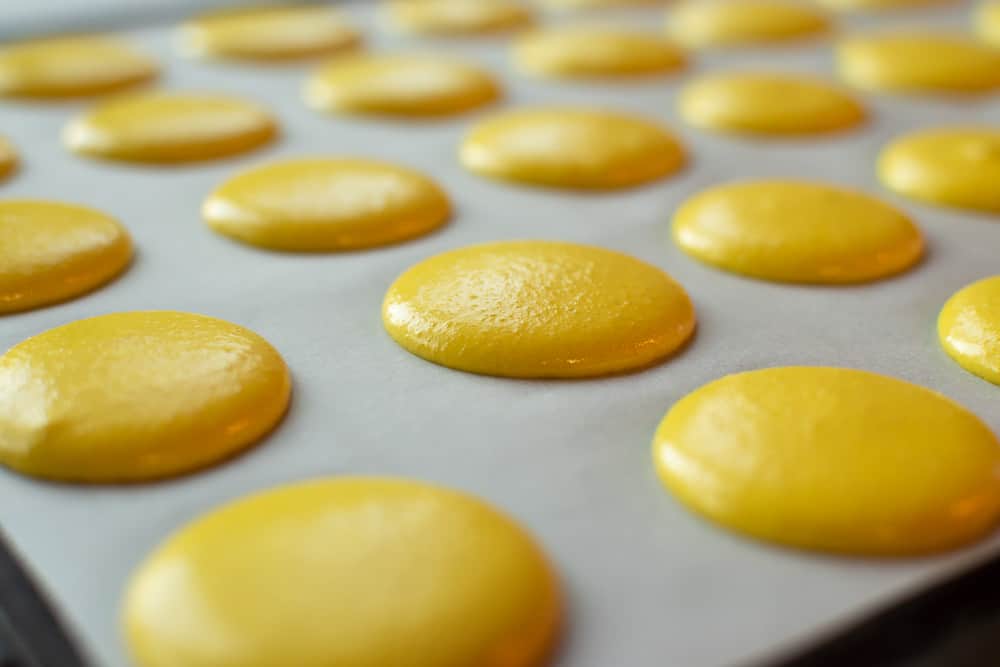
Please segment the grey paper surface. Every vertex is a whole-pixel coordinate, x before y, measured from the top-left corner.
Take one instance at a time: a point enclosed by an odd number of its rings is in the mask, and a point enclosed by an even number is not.
[[[958,400],[1000,431],[999,389],[967,373],[946,357],[935,340],[934,320],[946,297],[969,282],[999,272],[1000,219],[918,205],[883,192],[873,176],[876,153],[892,136],[931,124],[1000,121],[1000,99],[944,100],[867,96],[874,119],[861,131],[824,139],[756,141],[720,137],[683,127],[673,107],[681,81],[702,71],[735,66],[831,74],[829,44],[699,55],[689,73],[629,83],[559,84],[527,80],[509,69],[504,39],[429,42],[399,38],[376,28],[373,6],[359,2],[348,9],[367,30],[372,48],[456,53],[491,68],[506,82],[508,106],[542,103],[595,105],[644,113],[676,131],[690,149],[693,164],[676,178],[622,193],[585,195],[497,184],[464,172],[455,159],[456,145],[480,113],[441,122],[409,123],[323,117],[303,108],[298,93],[308,67],[251,67],[182,61],[174,55],[168,26],[129,33],[164,64],[163,88],[237,93],[271,106],[284,123],[283,140],[264,150],[231,160],[172,168],[145,168],[94,162],[71,156],[59,145],[60,128],[84,105],[0,103],[0,132],[15,142],[25,158],[21,173],[0,188],[0,196],[56,199],[93,206],[119,217],[134,235],[139,255],[129,273],[105,288],[73,302],[0,319],[0,347],[78,318],[131,309],[175,309],[219,316],[261,332],[285,355],[295,377],[294,403],[288,418],[272,436],[248,454],[211,470],[172,481],[126,487],[87,487],[41,483],[0,471],[2,523],[101,665],[126,666],[117,626],[118,602],[128,574],[155,545],[189,520],[229,500],[272,486],[325,475],[366,474],[401,475],[439,482],[478,494],[514,515],[537,535],[559,568],[568,598],[568,634],[558,664],[563,667],[712,666],[738,664],[780,652],[971,561],[1000,552],[1000,537],[946,557],[892,561],[839,558],[775,548],[734,536],[691,515],[661,487],[651,466],[650,442],[655,426],[672,403],[701,385],[730,372],[787,364],[826,364],[868,369],[919,383]],[[640,373],[600,380],[527,382],[475,376],[438,367],[405,353],[383,333],[378,308],[391,280],[415,262],[446,249],[484,241],[517,238],[557,239],[596,244],[630,253],[667,270],[691,292],[701,323],[695,342],[672,361]],[[819,179],[876,193],[912,214],[927,236],[931,252],[920,267],[896,279],[855,288],[810,288],[763,283],[721,273],[684,256],[668,239],[669,216],[687,196],[721,181],[769,176]],[[369,156],[419,168],[438,178],[454,200],[456,215],[451,226],[425,239],[369,252],[308,256],[258,251],[213,235],[199,220],[200,201],[222,180],[252,165],[300,155]],[[847,25],[903,23],[966,26],[969,5],[848,21]],[[661,13],[653,9],[607,15],[657,30]]]

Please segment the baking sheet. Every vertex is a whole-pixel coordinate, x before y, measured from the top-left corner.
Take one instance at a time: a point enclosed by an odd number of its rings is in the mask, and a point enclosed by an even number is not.
[[[922,384],[959,401],[1000,431],[999,389],[961,370],[937,346],[933,324],[940,306],[957,288],[1000,270],[1000,219],[918,205],[881,191],[872,174],[878,149],[896,134],[932,124],[1000,121],[1000,97],[959,100],[868,96],[874,120],[861,131],[818,140],[751,141],[715,136],[682,126],[673,107],[681,80],[699,72],[732,66],[830,73],[833,61],[827,44],[699,55],[689,73],[628,83],[560,84],[527,80],[509,69],[505,40],[420,41],[377,30],[374,7],[361,1],[347,6],[375,48],[456,53],[487,66],[505,80],[508,106],[537,103],[596,105],[639,112],[661,121],[682,137],[694,159],[677,177],[639,189],[611,194],[571,194],[489,182],[462,171],[454,155],[466,128],[486,111],[451,120],[413,123],[322,117],[303,107],[298,94],[308,67],[254,67],[182,61],[173,53],[169,25],[127,33],[164,64],[163,88],[237,93],[270,105],[284,122],[283,140],[262,151],[230,160],[172,168],[130,167],[68,156],[59,142],[60,128],[83,104],[0,104],[0,132],[15,141],[25,160],[19,175],[0,187],[0,196],[48,198],[90,205],[119,217],[134,235],[139,255],[126,275],[101,290],[69,303],[0,319],[0,348],[62,323],[103,313],[137,309],[176,309],[218,316],[259,331],[283,353],[295,377],[292,411],[274,435],[244,456],[202,473],[166,482],[122,487],[88,487],[42,483],[0,471],[0,521],[100,665],[126,666],[117,627],[117,605],[128,574],[157,543],[189,520],[225,502],[268,487],[324,475],[364,474],[405,475],[475,492],[514,515],[541,540],[561,572],[568,600],[568,633],[557,666],[737,665],[775,655],[906,591],[1000,550],[1000,535],[974,548],[937,558],[885,561],[831,557],[772,547],[726,533],[687,512],[659,485],[651,464],[650,439],[668,406],[690,391],[727,373],[785,364],[828,364],[868,369]],[[668,271],[689,290],[701,321],[695,342],[672,361],[640,373],[600,380],[522,381],[475,376],[432,365],[404,352],[382,330],[379,310],[383,294],[396,275],[426,256],[472,243],[513,238],[557,239],[596,244],[630,253]],[[721,181],[769,176],[822,179],[876,193],[912,214],[927,236],[930,252],[922,266],[896,279],[861,287],[829,288],[769,284],[718,272],[683,255],[669,240],[670,213],[689,195]],[[429,237],[382,250],[322,256],[272,253],[241,246],[211,233],[199,220],[200,201],[222,180],[252,165],[299,155],[365,156],[393,161],[432,173],[452,196],[457,211],[452,225]],[[970,5],[846,20],[847,25],[903,24],[966,27]],[[603,14],[611,20],[657,28],[659,9]]]

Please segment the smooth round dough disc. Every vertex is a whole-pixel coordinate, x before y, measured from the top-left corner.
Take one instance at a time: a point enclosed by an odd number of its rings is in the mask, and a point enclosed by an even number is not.
[[[686,122],[696,127],[725,132],[771,135],[795,135],[816,134],[842,130],[858,125],[864,121],[866,113],[863,106],[849,94],[822,80],[799,75],[747,72],[737,72],[707,75],[687,85],[682,91],[679,103],[680,113]]]
[[[615,112],[565,108],[538,108],[505,112],[479,122],[466,137],[460,149],[460,160],[468,170],[492,178],[535,185],[579,189],[614,189],[635,186],[665,177],[679,170],[686,161],[685,151],[675,138],[659,126],[642,118]]]
[[[688,507],[725,527],[764,540],[801,548],[862,555],[908,555],[939,551],[963,545],[985,536],[1000,518],[1000,441],[978,417],[939,394],[903,381],[859,370],[816,367],[785,367],[746,372],[717,379],[686,396],[669,410],[656,432],[653,444],[654,463],[664,484]]]
[[[127,43],[113,38],[97,36],[73,36],[39,39],[9,44],[0,49],[0,96],[31,98],[67,98],[92,95],[120,90],[156,78],[159,68],[152,59],[134,49]]]
[[[55,480],[100,483],[150,480],[198,469],[250,447],[277,424],[287,408],[290,390],[289,372],[279,354],[260,336],[234,324],[201,315],[167,311],[144,311],[111,314],[80,320],[47,331],[19,343],[0,357],[0,463],[25,474]]]
[[[8,177],[17,169],[18,163],[18,158],[16,150],[10,142],[4,138],[0,136],[0,181]]]
[[[450,368],[481,374],[512,377],[588,377],[635,370],[668,357],[686,342],[695,329],[695,311],[684,289],[662,271],[632,257],[593,246],[544,241],[509,241],[472,246],[439,254],[408,269],[391,285],[383,304],[383,323],[394,340],[413,354]]]
[[[92,157],[142,163],[178,163],[218,158],[250,151],[272,140],[277,134],[277,124],[270,112],[255,104],[238,98],[216,95],[165,93],[150,93],[116,98],[103,103],[72,121],[64,130],[64,141],[71,151]]]
[[[0,314],[22,311],[67,300],[88,292],[108,282],[125,270],[133,255],[132,243],[126,230],[114,219],[100,212],[85,207],[45,201],[8,200],[0,202]]]
[[[179,37],[182,50],[197,57],[256,61],[285,61],[333,54],[356,47],[361,41],[359,33],[338,14],[327,7],[313,6],[291,6],[218,11],[199,16],[185,23],[180,29]]]
[[[1000,49],[1000,0],[988,0],[980,5],[975,14],[974,22],[974,26],[978,35],[983,39],[994,46]]]
[[[898,32],[866,35],[846,39],[838,45],[836,52],[838,72],[846,82],[856,87],[875,91],[907,93],[983,93],[1000,88],[1000,50],[977,42],[970,38],[958,34],[938,33]]]
[[[969,127],[939,128],[920,131],[898,138],[882,151],[878,164],[879,177],[885,186],[902,195],[937,204],[1000,214],[1000,127]]]
[[[389,0],[386,5],[388,17],[394,26],[403,31],[416,34],[442,36],[457,36],[506,32],[528,26],[533,23],[533,15],[520,0]]]
[[[667,31],[680,44],[691,48],[736,47],[781,43],[812,38],[827,32],[829,28],[829,21],[825,14],[807,4],[788,0],[690,0],[672,9],[668,15]]]
[[[941,343],[948,354],[966,370],[995,384],[1000,385],[1000,276],[994,276],[969,285],[955,293],[945,304],[938,318],[938,332]]]
[[[837,284],[867,282],[897,274],[916,264],[922,256],[924,245],[922,234],[905,214],[870,196],[822,184],[797,181],[749,181],[714,187],[691,198],[680,207],[674,217],[673,236],[677,245],[689,255],[722,269],[766,280],[795,283]]]
[[[609,9],[637,7],[645,7],[662,5],[666,4],[669,0],[537,0],[542,4],[554,10],[576,10]]]
[[[521,70],[531,75],[548,78],[586,78],[623,77],[666,73],[675,71],[685,66],[684,52],[664,37],[644,31],[594,26],[573,26],[565,28],[555,28],[530,34],[519,39],[514,48],[514,60]]]
[[[818,0],[832,10],[848,12],[876,12],[901,10],[926,7],[932,5],[942,5],[960,1],[958,0]]]
[[[542,664],[555,641],[562,611],[555,574],[537,543],[512,520],[473,496],[415,481],[389,478],[339,477],[299,483],[263,492],[228,504],[182,528],[157,549],[132,577],[124,599],[123,620],[130,649],[139,667],[273,667],[280,664],[297,667],[454,667],[459,666],[536,667]]]
[[[307,105],[318,111],[411,117],[446,116],[463,112],[495,102],[501,95],[500,86],[489,72],[465,62],[444,57],[389,55],[360,55],[339,58],[324,66],[309,79],[304,90],[304,98]]]
[[[356,159],[299,159],[271,164],[239,174],[215,190],[202,206],[203,216],[209,226],[220,233],[246,243],[272,249],[302,251],[330,251],[360,249],[401,241],[427,233],[443,225],[451,214],[449,200],[437,184],[417,172],[385,163]]]

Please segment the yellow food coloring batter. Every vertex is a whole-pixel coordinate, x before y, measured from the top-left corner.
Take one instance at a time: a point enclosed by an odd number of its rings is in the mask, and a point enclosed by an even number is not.
[[[199,57],[259,61],[280,61],[306,58],[330,54],[353,48],[360,43],[360,34],[337,13],[326,7],[312,6],[294,6],[290,7],[271,7],[213,12],[193,19],[182,26],[179,35],[181,47],[185,52]]]
[[[0,136],[0,181],[11,175],[16,170],[18,163],[18,157],[15,149],[9,141]]]
[[[967,127],[963,128],[940,128],[921,131],[901,137],[884,149],[879,159],[878,168],[880,178],[887,187],[901,194],[917,199],[943,205],[1000,213],[1000,127]]]
[[[360,55],[339,58],[319,70],[306,84],[303,97],[309,106],[319,111],[398,116],[441,116],[459,113],[494,102],[501,96],[500,88],[490,73],[476,66],[460,61],[442,57],[390,55]]]
[[[932,92],[973,93],[989,91],[1000,87],[1000,51],[957,34],[937,33],[898,32],[867,35],[846,39],[837,47],[837,66],[842,79],[859,88],[889,92]]]
[[[1000,47],[1000,1],[994,0],[990,0],[982,3],[976,11],[974,22],[977,34],[983,39],[996,47]]]
[[[514,241],[477,245],[446,252],[419,263],[400,276],[390,288],[383,303],[383,321],[389,334],[404,348],[422,358],[458,370],[507,377],[587,377],[634,370],[666,358],[688,340],[695,328],[695,311],[685,291],[664,272],[627,255],[596,247],[547,241]]]
[[[241,99],[217,95],[162,93],[151,93],[117,98],[105,102],[71,122],[65,129],[64,141],[73,152],[100,158],[147,163],[177,163],[217,158],[249,151],[271,141],[277,134],[276,122],[269,112],[257,105]]]
[[[910,8],[922,7],[935,4],[945,4],[957,0],[819,0],[825,5],[834,10],[852,12],[875,12],[891,10],[899,10]]]
[[[290,378],[282,358],[263,338],[244,328],[213,318],[180,312],[152,311],[110,314],[65,324],[23,341],[0,356],[0,462],[16,471],[43,478],[94,483],[150,480],[194,470],[241,451],[270,431],[284,414],[289,399]]]
[[[591,26],[579,26],[541,31],[521,38],[515,46],[514,59],[520,69],[532,75],[554,78],[577,78],[643,75],[676,71],[685,65],[685,54],[668,40],[656,35],[636,30]]]
[[[33,40],[10,44],[0,49],[0,95],[29,98],[64,98],[93,95],[118,90],[154,79],[159,70],[155,62],[126,43],[116,39],[97,36],[68,36]]]
[[[687,506],[726,527],[758,538],[796,547],[865,555],[910,555],[957,547],[984,536],[1000,517],[1000,442],[978,418],[941,395],[907,382],[858,370],[815,367],[785,367],[730,375],[700,388],[673,405],[661,423],[652,444],[655,464],[662,481]]]
[[[534,21],[531,12],[518,0],[390,0],[386,5],[389,18],[396,27],[407,32],[426,35],[453,36],[505,32],[530,25]]]
[[[667,0],[538,0],[543,4],[553,9],[562,10],[605,9],[652,6],[665,4]]]
[[[866,282],[896,274],[914,265],[922,256],[924,245],[922,235],[906,215],[876,199],[860,193],[815,183],[792,181],[752,181],[719,186],[700,193],[683,204],[674,217],[673,236],[678,246],[691,256],[722,269],[762,279],[782,282],[832,284]]]
[[[84,294],[111,280],[126,268],[132,258],[132,245],[129,235],[117,221],[102,213],[88,208],[52,202],[7,200],[0,202],[0,313],[22,311],[62,301]]]
[[[561,608],[556,577],[539,545],[515,522],[475,497],[421,482],[389,478],[342,477],[305,482],[274,489],[233,502],[202,517],[174,534],[147,559],[130,581],[124,600],[123,626],[133,655],[141,667],[271,667],[282,665],[298,667],[398,667],[405,665],[425,667],[536,667],[542,664],[557,637]]]
[[[433,181],[411,170],[384,163],[354,159],[307,159],[276,163],[245,172],[228,181],[209,196],[202,209],[205,220],[216,231],[249,244],[275,249],[305,251],[328,251],[358,249],[397,242],[427,233],[443,225],[451,214],[448,197]]]
[[[938,332],[941,343],[947,353],[966,370],[995,384],[1000,384],[1000,276],[994,276],[966,286],[951,297],[943,307],[938,320]]]
[[[799,75],[768,73],[741,72],[706,75],[683,88],[679,102],[679,110],[685,121],[696,127],[735,133],[787,135],[813,134],[841,130],[860,124],[865,118],[865,111],[861,104],[848,94],[820,79]]]
[[[480,122],[466,137],[460,149],[460,160],[468,170],[493,178],[545,186],[586,189],[612,189],[634,186],[664,177],[679,170],[686,161],[685,151],[674,137],[657,125],[639,117],[608,111],[562,108],[542,108],[506,112]]]
[[[694,48],[750,46],[811,38],[824,33],[829,29],[829,21],[823,13],[807,4],[785,0],[691,0],[676,7],[669,13],[667,27],[669,34],[681,44]]]

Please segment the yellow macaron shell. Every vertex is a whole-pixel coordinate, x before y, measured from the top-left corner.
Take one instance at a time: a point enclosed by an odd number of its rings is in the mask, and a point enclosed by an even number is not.
[[[919,8],[940,4],[946,4],[957,0],[818,0],[823,4],[833,10],[847,12],[872,12],[895,11]]]
[[[16,171],[18,164],[18,157],[16,149],[7,139],[0,137],[0,182]]]
[[[1000,441],[980,419],[946,398],[916,385],[861,370],[817,367],[783,367],[739,373],[711,382],[683,398],[670,409],[656,432],[653,445],[654,463],[663,482],[683,504],[725,527],[765,540],[795,547],[850,554],[886,556],[920,554],[953,548],[986,536],[1000,516]]]
[[[215,231],[249,244],[272,249],[299,251],[331,251],[360,249],[397,242],[428,233],[447,222],[451,209],[448,198],[436,183],[412,170],[384,163],[359,159],[299,159],[270,164],[241,173],[217,188],[204,203],[202,210],[205,221]]]
[[[428,117],[452,115],[492,103],[501,96],[501,88],[490,73],[474,65],[447,57],[419,55],[365,55],[339,57],[319,70],[308,80],[303,93],[306,103],[317,111],[411,117]]]
[[[580,10],[603,9],[611,9],[637,7],[647,7],[667,4],[667,0],[538,0],[539,3],[555,10]]]
[[[988,0],[981,3],[974,15],[974,27],[977,33],[982,39],[1000,49],[1000,1],[996,0]]]
[[[521,37],[514,46],[513,57],[518,69],[531,75],[546,78],[571,79],[629,77],[673,72],[683,67],[686,60],[684,52],[668,40],[653,33],[621,28],[582,25],[543,30]]]
[[[388,0],[385,6],[389,20],[398,29],[409,33],[432,36],[456,36],[501,33],[525,27],[533,22],[532,14],[522,2],[515,0]]]
[[[145,561],[131,580],[124,599],[123,624],[130,649],[139,667],[292,667],[399,667],[404,664],[425,667],[541,667],[556,640],[561,614],[557,577],[533,538],[509,518],[473,496],[424,483],[394,478],[340,477],[292,484],[238,500],[210,513],[176,532]]]
[[[673,7],[668,14],[667,30],[669,35],[679,43],[690,48],[739,47],[783,43],[817,37],[827,32],[829,28],[829,21],[824,13],[808,4],[786,0],[690,0]]]
[[[133,255],[132,243],[128,233],[118,221],[103,213],[89,208],[56,202],[25,200],[2,200],[0,204],[0,314],[18,312],[59,302],[84,294],[108,282],[125,270]]]
[[[0,96],[31,98],[69,98],[106,93],[130,87],[154,79],[158,73],[158,66],[152,59],[134,49],[126,42],[108,37],[85,35],[46,38],[8,44],[0,49]]]
[[[866,113],[863,105],[847,93],[821,79],[799,75],[757,72],[733,72],[707,75],[691,82],[682,90],[679,102],[679,111],[684,120],[695,127],[726,132],[768,135],[792,135],[817,134],[842,130],[858,125],[864,121]]]
[[[841,77],[848,83],[859,88],[876,91],[902,93],[983,93],[1000,88],[1000,50],[978,42],[966,36],[941,32],[886,32],[847,38],[838,45],[836,51],[837,67]]]
[[[1000,139],[1000,125],[994,127],[978,126],[933,128],[902,136],[891,143],[881,153],[878,162],[879,178],[885,186],[898,193],[915,199],[942,205],[987,212],[1000,213]]]
[[[287,408],[290,390],[289,372],[279,354],[260,336],[234,324],[201,315],[167,311],[139,311],[98,316],[57,327],[23,341],[0,356],[0,463],[27,475],[56,480],[98,483],[148,480],[188,472],[228,457],[256,442],[276,425]]]
[[[83,155],[105,159],[154,164],[182,163],[225,157],[255,149],[272,140],[278,133],[276,120],[268,111],[256,104],[234,97],[210,94],[164,93],[160,92],[119,97],[104,102],[70,122],[65,129],[63,139],[69,149]]]
[[[383,321],[391,338],[411,353],[444,366],[474,373],[512,377],[587,377],[636,370],[671,355],[689,339],[695,328],[695,311],[684,289],[661,270],[629,256],[597,247],[548,241],[508,241],[471,246],[449,251],[420,262],[401,275],[388,290],[383,305]]]
[[[924,243],[922,234],[905,214],[878,200],[862,193],[818,183],[799,181],[747,181],[714,187],[700,193],[685,202],[674,215],[673,237],[679,247],[693,257],[722,269],[766,280],[795,283],[842,284],[865,282],[894,275],[916,264],[923,255]]]
[[[961,289],[950,298],[941,310],[938,321],[938,331],[940,342],[947,353],[966,370],[995,384],[1000,385],[1000,276],[994,276],[976,282]]]
[[[467,134],[460,148],[460,160],[466,168],[481,175],[497,179],[543,186],[596,190],[632,187],[665,177],[679,170],[686,162],[685,150],[674,137],[655,123],[636,116],[610,111],[568,108],[534,108],[504,112],[481,121]]]
[[[256,61],[284,61],[328,55],[356,47],[362,41],[359,33],[339,14],[326,6],[290,6],[216,11],[188,20],[180,29],[179,38],[182,51],[196,57]]]

